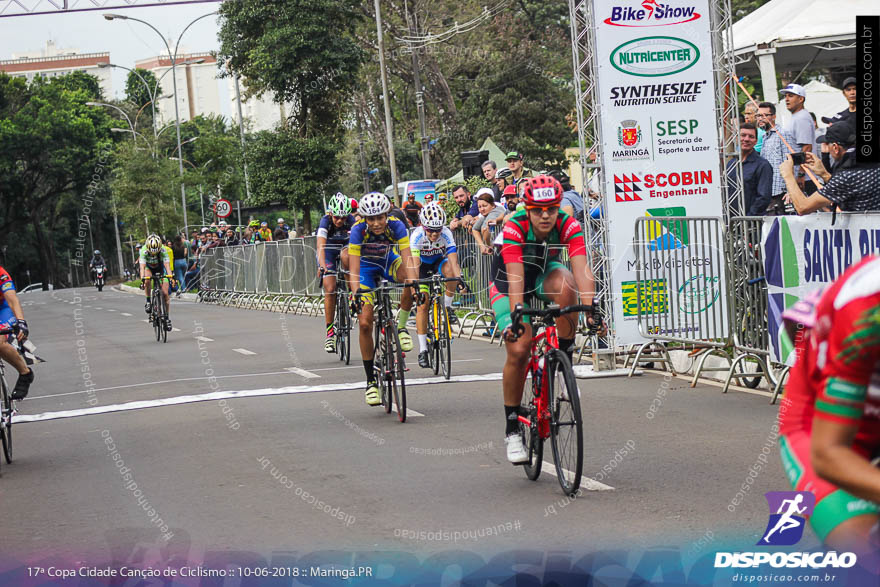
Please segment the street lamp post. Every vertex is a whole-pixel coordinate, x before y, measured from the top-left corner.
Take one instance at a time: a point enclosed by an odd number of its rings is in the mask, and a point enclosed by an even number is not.
[[[218,11],[215,11],[196,18],[187,25],[178,37],[173,54],[170,46],[162,33],[151,24],[146,21],[132,17],[116,14],[103,14],[104,18],[109,21],[116,19],[123,20],[132,20],[146,25],[159,35],[166,47],[171,62],[172,68],[173,88],[175,107],[175,119],[178,149],[179,151],[181,146],[179,107],[179,102],[176,78],[177,52],[182,37],[189,28],[198,21],[209,16],[216,15]],[[182,203],[185,229],[188,228],[188,221],[186,203],[186,196],[185,185],[183,181],[184,172],[182,161],[178,161],[179,165],[179,174],[181,178],[181,199]]]
[[[243,126],[243,117],[238,72],[233,72],[235,92],[236,96],[240,135],[240,139],[242,151],[242,157],[247,201],[250,201],[250,193],[249,176],[246,155],[245,133]],[[227,69],[231,71],[229,59],[226,63]]]

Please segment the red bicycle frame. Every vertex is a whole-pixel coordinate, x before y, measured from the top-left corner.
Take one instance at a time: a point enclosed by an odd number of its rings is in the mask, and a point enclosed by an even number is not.
[[[547,370],[549,366],[547,359],[548,351],[559,348],[556,326],[546,326],[544,330],[535,335],[530,344],[530,357],[528,365],[528,371],[532,376],[533,393],[534,397],[533,402],[536,408],[538,433],[543,440],[550,436],[550,417],[548,397],[549,376]],[[531,426],[532,422],[528,417],[518,414],[518,420],[526,426]]]

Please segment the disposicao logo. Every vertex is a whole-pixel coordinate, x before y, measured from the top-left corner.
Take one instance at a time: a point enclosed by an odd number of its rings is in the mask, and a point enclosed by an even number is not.
[[[790,546],[796,544],[802,538],[807,519],[812,513],[815,506],[815,494],[807,491],[782,491],[764,493],[770,509],[768,524],[757,545],[762,546]],[[774,568],[849,568],[857,563],[857,555],[851,552],[812,552],[716,552],[714,564],[715,568],[755,568],[767,563]]]
[[[623,44],[613,50],[610,57],[611,64],[616,69],[626,74],[643,77],[656,77],[670,75],[682,72],[696,64],[700,56],[700,52],[696,45],[680,38],[664,36],[653,36],[636,39]]]
[[[604,21],[607,25],[630,27],[642,27],[665,26],[685,23],[698,19],[702,16],[696,12],[695,6],[673,6],[668,4],[660,3],[655,0],[644,0],[639,4],[641,8],[630,6],[612,6],[611,16]]]

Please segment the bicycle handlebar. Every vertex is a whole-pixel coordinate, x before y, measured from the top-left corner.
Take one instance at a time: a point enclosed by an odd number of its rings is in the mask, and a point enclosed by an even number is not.
[[[576,304],[564,307],[560,307],[554,304],[542,309],[538,309],[524,308],[522,304],[517,304],[511,314],[511,327],[517,337],[521,336],[525,328],[521,321],[524,316],[532,316],[539,317],[544,325],[549,325],[551,321],[563,315],[576,312],[589,312],[592,318],[596,319],[597,311],[595,305]],[[593,326],[598,328],[598,323]]]

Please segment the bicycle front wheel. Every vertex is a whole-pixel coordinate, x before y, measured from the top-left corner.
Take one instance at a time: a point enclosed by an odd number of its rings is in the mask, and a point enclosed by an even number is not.
[[[549,390],[550,414],[550,428],[551,442],[558,479],[565,495],[574,495],[580,487],[583,464],[583,427],[579,397],[579,392],[571,364],[566,354],[556,348],[550,356]]]
[[[405,377],[405,365],[403,357],[403,352],[400,345],[398,330],[390,323],[386,328],[386,336],[388,336],[388,349],[390,381],[390,385],[398,415],[399,420],[402,424],[406,419],[406,400]]]
[[[164,324],[162,322],[162,316],[160,302],[157,296],[154,295],[152,301],[152,319],[157,343],[161,338],[161,332],[164,328]]]
[[[449,380],[451,376],[451,328],[449,323],[448,312],[447,308],[441,302],[439,313],[440,319],[439,340],[438,338],[439,351],[438,355],[442,372],[445,379]]]
[[[439,332],[437,325],[439,323],[438,316],[438,310],[439,304],[435,298],[429,313],[428,339],[429,347],[429,355],[433,372],[436,376],[440,370],[440,359],[439,340],[438,336]]]
[[[374,362],[374,371],[376,374],[376,381],[379,388],[381,402],[386,413],[390,413],[392,408],[390,384],[387,376],[388,372],[387,363],[388,359],[387,338],[381,325],[376,316],[375,329]]]
[[[13,413],[11,396],[4,377],[0,379],[0,409],[0,439],[2,443],[3,452],[7,463],[12,463],[12,419]]]

